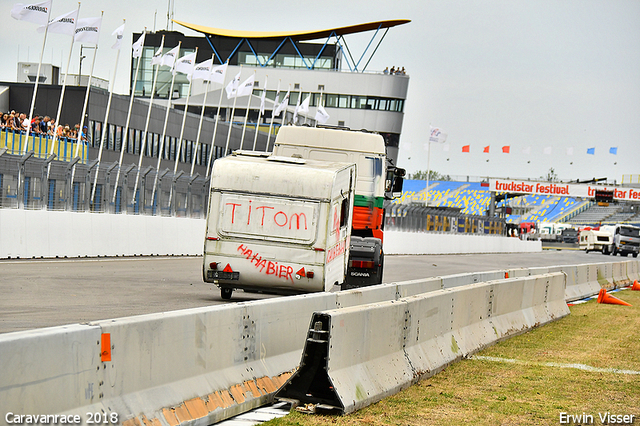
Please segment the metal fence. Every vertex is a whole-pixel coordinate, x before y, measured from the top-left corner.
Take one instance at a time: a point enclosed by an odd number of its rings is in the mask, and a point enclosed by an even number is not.
[[[417,232],[435,232],[492,235],[506,235],[506,225],[505,220],[497,217],[489,217],[463,214],[452,210],[445,210],[414,204],[394,204],[385,202],[385,230],[391,230]]]
[[[80,161],[70,162],[38,158],[30,151],[22,155],[10,155],[0,149],[0,207],[7,208],[42,209],[83,212],[140,214],[199,218],[205,216],[209,179],[199,175],[191,176],[180,171],[175,175],[169,169],[161,170],[159,174],[153,167],[146,167],[139,171],[136,164],[126,164],[119,168],[117,163],[97,165],[96,160],[83,165]]]

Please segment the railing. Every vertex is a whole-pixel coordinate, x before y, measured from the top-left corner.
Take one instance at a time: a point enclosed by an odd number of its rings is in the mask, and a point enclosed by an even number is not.
[[[175,175],[167,169],[158,173],[154,167],[147,167],[139,171],[134,163],[121,166],[116,163],[102,164],[98,167],[96,159],[88,164],[79,160],[60,160],[56,157],[41,158],[46,151],[40,151],[38,156],[33,149],[23,153],[24,149],[18,145],[4,151],[4,146],[0,148],[0,208],[41,209],[81,212],[142,214],[158,216],[205,217],[209,184],[209,178],[203,178],[198,174],[192,176],[179,172]],[[66,150],[72,150],[70,144]]]
[[[79,164],[86,164],[88,159],[88,143],[85,141],[78,142],[78,140],[64,137],[57,139],[54,145],[52,136],[37,134],[30,134],[27,140],[27,133],[6,129],[0,129],[0,149],[7,148],[6,153],[16,155],[22,155],[33,150],[33,156],[37,158],[47,159],[51,154],[55,154],[58,161],[69,162],[76,157],[76,151],[78,149]]]

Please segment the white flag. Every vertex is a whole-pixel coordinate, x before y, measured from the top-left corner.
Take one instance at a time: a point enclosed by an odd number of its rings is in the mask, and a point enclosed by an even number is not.
[[[178,59],[176,63],[173,72],[174,76],[176,72],[179,72],[187,75],[188,79],[191,80],[192,75],[194,71],[195,62],[196,58],[196,52],[193,52],[182,57]]]
[[[277,107],[274,113],[274,116],[278,116],[282,110],[283,111],[288,105],[288,104],[290,96],[290,90],[288,90],[285,96],[278,106]]]
[[[215,83],[224,84],[224,80],[226,73],[228,62],[226,63],[218,66],[211,69],[211,74],[208,78],[211,82]]]
[[[115,30],[112,34],[116,36],[116,41],[112,47],[112,49],[114,49],[119,50],[121,47],[125,25],[126,24],[123,24]]]
[[[144,31],[137,41],[133,43],[132,47],[133,51],[133,58],[137,58],[141,57],[143,49],[145,38],[146,31],[145,33]]]
[[[212,58],[195,65],[192,77],[193,80],[206,80],[209,78],[211,71],[213,60]]]
[[[317,110],[315,117],[315,118],[319,123],[324,124],[327,122],[330,117],[329,115],[323,107],[322,105],[318,105]]]
[[[299,113],[307,113],[309,110],[310,96],[308,96],[302,103],[300,106],[299,111]]]
[[[11,11],[11,15],[14,19],[21,20],[41,25],[46,25],[50,8],[51,8],[51,0],[40,2],[41,3],[26,4],[18,3],[14,5]]]
[[[162,65],[162,60],[163,56],[162,54],[163,46],[161,42],[161,45],[152,58],[151,64],[154,65]]]
[[[178,45],[163,55],[161,61],[160,65],[165,66],[169,66],[167,67],[173,68],[175,61],[179,54],[179,51],[180,45]]]
[[[74,42],[82,42],[96,44],[97,46],[102,21],[102,17],[95,17],[93,18],[84,18],[78,19],[78,23],[77,27],[75,31]]]
[[[435,127],[430,127],[430,131],[429,142],[444,143],[446,140],[448,135],[439,128]]]
[[[47,30],[50,32],[64,34],[72,36],[74,35],[74,31],[76,27],[76,22],[78,13],[77,9],[63,15],[59,16],[53,20],[48,24],[49,29]],[[45,30],[45,24],[37,29],[38,32],[43,33]]]
[[[241,97],[251,95],[253,91],[253,89],[255,82],[255,73],[253,73],[250,77],[240,84],[237,90],[237,97]]]
[[[226,87],[227,97],[227,99],[232,99],[230,98],[236,97],[237,93],[238,86],[240,81],[240,72],[241,74],[240,70],[237,75],[229,83]]]
[[[261,97],[260,110],[260,114],[263,115],[265,110],[265,102],[267,89],[266,88],[267,83],[267,79],[265,76],[265,84]]]
[[[293,121],[294,125],[296,123],[298,114],[300,109],[300,105],[301,91],[299,91],[298,97],[295,108],[294,107]]]

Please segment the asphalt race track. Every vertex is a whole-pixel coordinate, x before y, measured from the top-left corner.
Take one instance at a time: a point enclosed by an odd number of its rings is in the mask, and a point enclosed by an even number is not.
[[[253,300],[276,296],[250,293],[234,292],[231,302],[223,301],[216,286],[202,282],[202,257],[157,257],[137,258],[126,258],[23,260],[0,260],[0,333],[137,315]],[[395,282],[435,276],[510,268],[592,263],[625,259],[572,250],[546,250],[540,253],[460,255],[386,256],[384,282]]]

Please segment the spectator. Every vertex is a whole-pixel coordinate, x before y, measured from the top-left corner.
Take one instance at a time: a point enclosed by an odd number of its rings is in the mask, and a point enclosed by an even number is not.
[[[386,76],[387,75],[389,74],[389,69],[387,66],[383,72]]]
[[[6,113],[5,112],[2,116],[2,118],[0,121],[0,127],[3,129],[7,129],[9,119],[9,115]]]
[[[41,119],[37,116],[34,120],[31,125],[31,134],[41,134],[40,120]]]
[[[47,134],[51,136],[53,136],[56,128],[54,119],[50,119],[50,120],[48,123],[48,127]]]
[[[393,75],[395,74],[395,68],[393,65],[390,71],[390,74]]]
[[[22,126],[22,122],[20,119],[20,114],[16,113],[14,112],[16,111],[12,111],[13,119],[13,123],[12,127],[14,131],[18,131],[21,130]]]
[[[26,132],[29,128],[30,128],[31,124],[28,118],[25,113],[21,113],[20,116],[21,130]]]
[[[406,72],[404,67],[402,67],[401,71],[399,73],[402,75],[406,75]]]
[[[46,135],[48,134],[50,117],[48,116],[46,116],[41,120],[40,125],[40,133]]]

